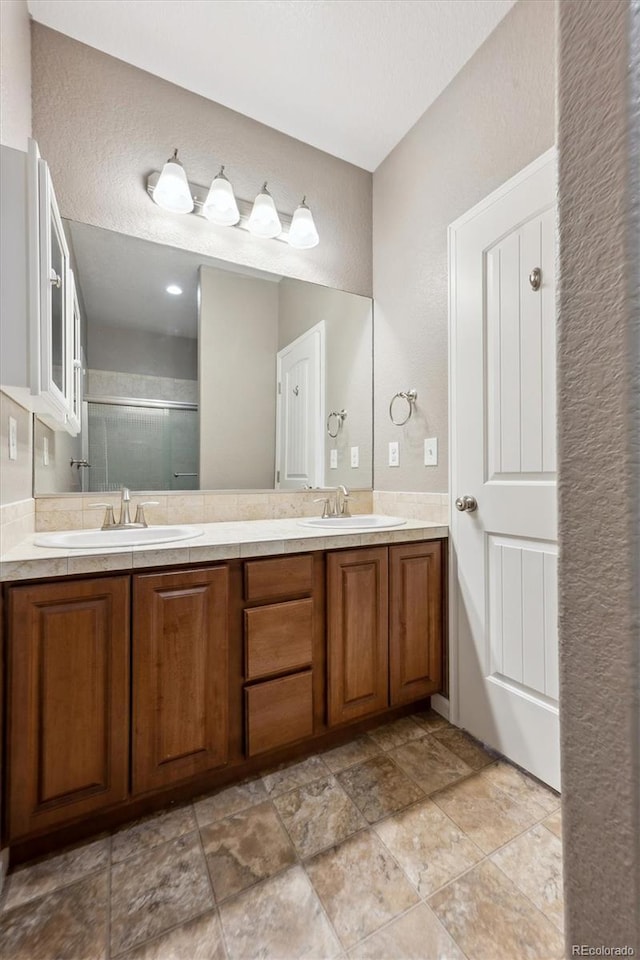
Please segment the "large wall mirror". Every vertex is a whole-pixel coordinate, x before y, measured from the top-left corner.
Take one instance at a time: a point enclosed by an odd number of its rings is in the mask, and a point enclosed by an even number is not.
[[[77,437],[53,431],[36,418],[34,430],[34,495],[117,491],[123,484],[135,490],[260,490],[345,485],[361,489],[372,486],[372,303],[368,298],[281,276],[263,273],[77,222],[65,221],[82,319],[84,378],[82,429]]]

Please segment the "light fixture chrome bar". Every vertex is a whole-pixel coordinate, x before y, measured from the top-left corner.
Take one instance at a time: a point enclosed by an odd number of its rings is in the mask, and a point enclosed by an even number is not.
[[[201,185],[188,181],[190,191],[194,201],[194,208],[193,213],[202,217],[202,208],[206,200],[210,187]],[[240,214],[240,221],[233,226],[248,231],[248,222],[253,206],[253,201],[235,197]],[[292,220],[292,215],[284,214],[278,209],[278,214],[283,228],[282,233],[274,239],[287,243],[289,230]],[[160,171],[154,171],[147,177],[146,188],[151,198],[160,175]]]
[[[134,398],[110,396],[85,396],[84,399],[87,403],[93,403],[111,405],[120,405],[144,407],[173,409],[198,411],[198,404],[189,402],[139,398]]]

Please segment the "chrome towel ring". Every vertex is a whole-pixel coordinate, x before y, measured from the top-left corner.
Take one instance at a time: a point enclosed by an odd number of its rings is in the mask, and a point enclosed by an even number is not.
[[[401,426],[408,422],[412,415],[414,406],[417,399],[417,389],[411,389],[409,390],[396,393],[392,398],[389,405],[389,414],[391,421],[394,425]],[[400,420],[394,419],[393,412],[393,407],[396,400],[401,399],[406,401],[408,405],[408,410],[404,419]]]
[[[338,412],[333,411],[328,415],[327,422],[327,431],[329,436],[334,439],[337,438],[344,421],[347,417],[347,413],[344,409]],[[331,422],[334,417],[336,421],[334,425],[336,431],[332,433],[332,426]]]

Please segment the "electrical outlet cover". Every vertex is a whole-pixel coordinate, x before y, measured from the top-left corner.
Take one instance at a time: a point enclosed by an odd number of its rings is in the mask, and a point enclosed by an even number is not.
[[[424,466],[435,466],[438,462],[438,442],[437,438],[424,439]]]
[[[17,461],[17,422],[15,418],[10,416],[8,419],[9,449],[9,460]]]
[[[399,467],[399,442],[395,441],[393,442],[389,442],[388,447],[388,465],[392,467]]]
[[[359,468],[359,446],[353,446],[350,450],[350,462],[352,468]]]
[[[336,448],[330,450],[330,469],[337,469],[338,465],[338,452]]]

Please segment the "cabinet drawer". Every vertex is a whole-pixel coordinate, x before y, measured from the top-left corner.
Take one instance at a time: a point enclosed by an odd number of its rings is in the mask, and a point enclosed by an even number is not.
[[[304,555],[252,561],[245,562],[245,600],[250,601],[267,601],[311,593],[313,582],[313,559],[311,555]]]
[[[251,680],[279,673],[289,672],[311,665],[312,659],[313,601],[309,598],[245,610],[246,678]]]
[[[296,675],[266,682],[245,689],[245,702],[247,725],[247,744],[249,756],[253,756],[304,738],[313,735],[313,716],[312,671],[309,670]]]

